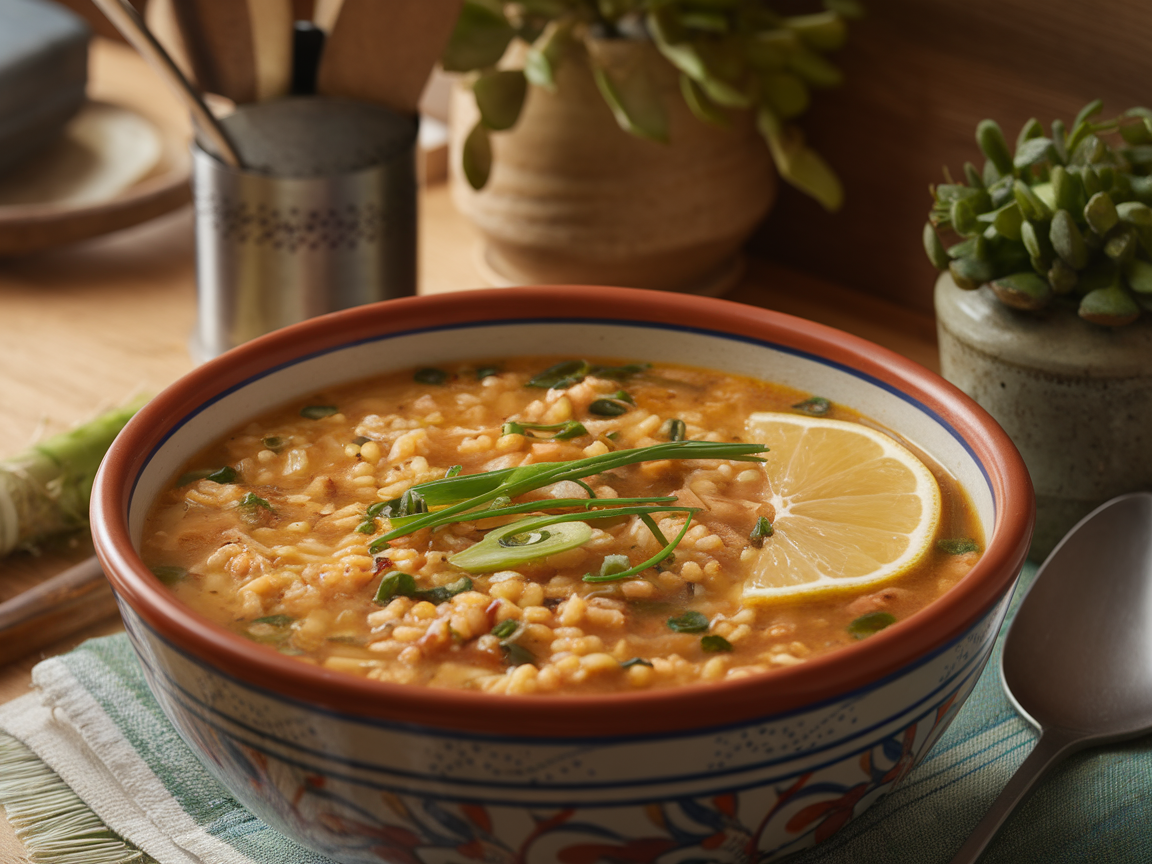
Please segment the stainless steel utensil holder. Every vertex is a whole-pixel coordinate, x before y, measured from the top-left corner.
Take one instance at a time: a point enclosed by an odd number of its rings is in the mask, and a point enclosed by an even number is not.
[[[198,314],[193,353],[202,361],[277,328],[332,311],[416,293],[416,118],[407,123],[368,124],[342,130],[333,138],[334,125],[321,126],[333,105],[313,100],[287,100],[280,106],[255,106],[248,117],[225,118],[242,157],[249,151],[244,170],[231,168],[193,144]],[[253,144],[252,125],[259,126],[266,140]],[[273,173],[279,163],[296,176]],[[343,147],[349,157],[332,156]],[[276,122],[260,126],[266,115]]]

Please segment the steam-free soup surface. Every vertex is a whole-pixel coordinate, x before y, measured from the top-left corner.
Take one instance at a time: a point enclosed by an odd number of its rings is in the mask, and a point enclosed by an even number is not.
[[[519,358],[406,371],[314,394],[232,432],[196,457],[156,502],[148,518],[142,552],[145,561],[185,604],[230,630],[306,662],[382,681],[516,693],[623,691],[717,680],[788,666],[857,641],[929,604],[962,577],[978,558],[977,527],[963,495],[951,478],[931,464],[942,493],[941,544],[911,571],[877,585],[774,602],[744,602],[744,580],[772,538],[771,488],[758,461],[666,458],[629,464],[487,502],[486,507],[526,506],[518,513],[493,516],[478,512],[391,539],[386,535],[428,503],[408,491],[419,484],[526,466],[591,459],[671,441],[748,442],[744,424],[752,413],[824,411],[833,418],[867,423],[851,412],[783,386],[709,370],[605,360],[559,365],[564,358]],[[492,540],[507,525],[546,514],[584,514],[578,519]],[[592,512],[612,514],[614,500],[662,498],[645,512],[594,518]],[[546,554],[575,530],[571,547]]]

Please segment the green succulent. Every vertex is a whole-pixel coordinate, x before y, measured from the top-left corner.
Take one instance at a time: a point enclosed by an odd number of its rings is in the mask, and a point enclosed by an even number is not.
[[[793,121],[807,110],[814,90],[838,86],[844,75],[826,56],[841,47],[847,38],[847,21],[863,15],[858,0],[823,0],[823,10],[805,15],[778,15],[764,0],[466,0],[442,60],[445,70],[469,73],[480,118],[465,140],[462,156],[464,174],[477,190],[487,183],[492,163],[491,133],[509,129],[517,123],[529,84],[554,91],[556,70],[570,49],[585,51],[599,90],[622,128],[642,138],[668,142],[668,116],[649,79],[630,62],[629,41],[649,40],[680,74],[681,92],[691,111],[703,122],[727,125],[730,111],[752,110],[781,177],[833,211],[841,206],[844,192],[835,173],[807,143]],[[523,69],[496,67],[514,38],[529,44]]]
[[[934,203],[922,237],[928,257],[939,270],[948,270],[959,288],[975,289],[987,284],[1002,303],[1020,310],[1039,310],[1056,303],[1076,308],[1081,318],[1099,325],[1118,326],[1130,323],[1152,307],[1152,138],[1152,111],[1137,106],[1110,120],[1096,120],[1103,106],[1098,99],[1082,109],[1069,130],[1058,119],[1052,123],[1050,136],[1034,118],[1023,125],[1012,153],[997,122],[985,119],[977,127],[976,140],[986,160],[981,171],[970,163],[964,165],[965,183],[952,181],[931,188]],[[938,231],[954,234],[955,244],[946,247]]]

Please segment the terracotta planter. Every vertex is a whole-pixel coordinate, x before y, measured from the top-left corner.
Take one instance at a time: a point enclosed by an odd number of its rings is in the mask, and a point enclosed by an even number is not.
[[[692,115],[683,102],[676,72],[649,45],[637,44],[670,115],[670,144],[662,144],[638,138],[620,129],[596,87],[583,52],[571,52],[559,71],[556,93],[531,86],[521,117],[513,130],[493,134],[494,167],[487,186],[478,193],[469,186],[460,169],[460,149],[477,116],[470,91],[458,87],[452,104],[451,181],[455,203],[478,228],[483,241],[482,263],[494,284],[557,283],[605,284],[718,294],[741,274],[740,247],[769,210],[776,193],[776,177],[768,151],[747,112],[734,112],[731,128],[705,124]]]
[[[936,282],[935,297],[942,374],[986,409],[1002,425],[1023,456],[1036,489],[1037,519],[1031,553],[1033,557],[1045,557],[1068,529],[1098,505],[1119,494],[1152,488],[1152,323],[1146,316],[1131,325],[1112,329],[1088,324],[1067,307],[1054,308],[1042,314],[1019,313],[1004,306],[986,288],[963,292],[946,273]]]

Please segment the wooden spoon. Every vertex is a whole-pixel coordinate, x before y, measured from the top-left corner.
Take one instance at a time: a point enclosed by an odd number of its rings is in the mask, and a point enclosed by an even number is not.
[[[290,88],[293,32],[293,14],[290,0],[181,0],[172,4],[173,15],[183,40],[184,49],[197,81],[203,90],[224,96],[236,103],[261,101],[286,94]]]
[[[323,96],[347,98],[376,103],[406,114],[416,114],[420,97],[435,65],[444,50],[460,11],[463,0],[342,0],[324,47],[317,79],[317,92]],[[324,4],[323,15],[331,17],[331,4]]]

